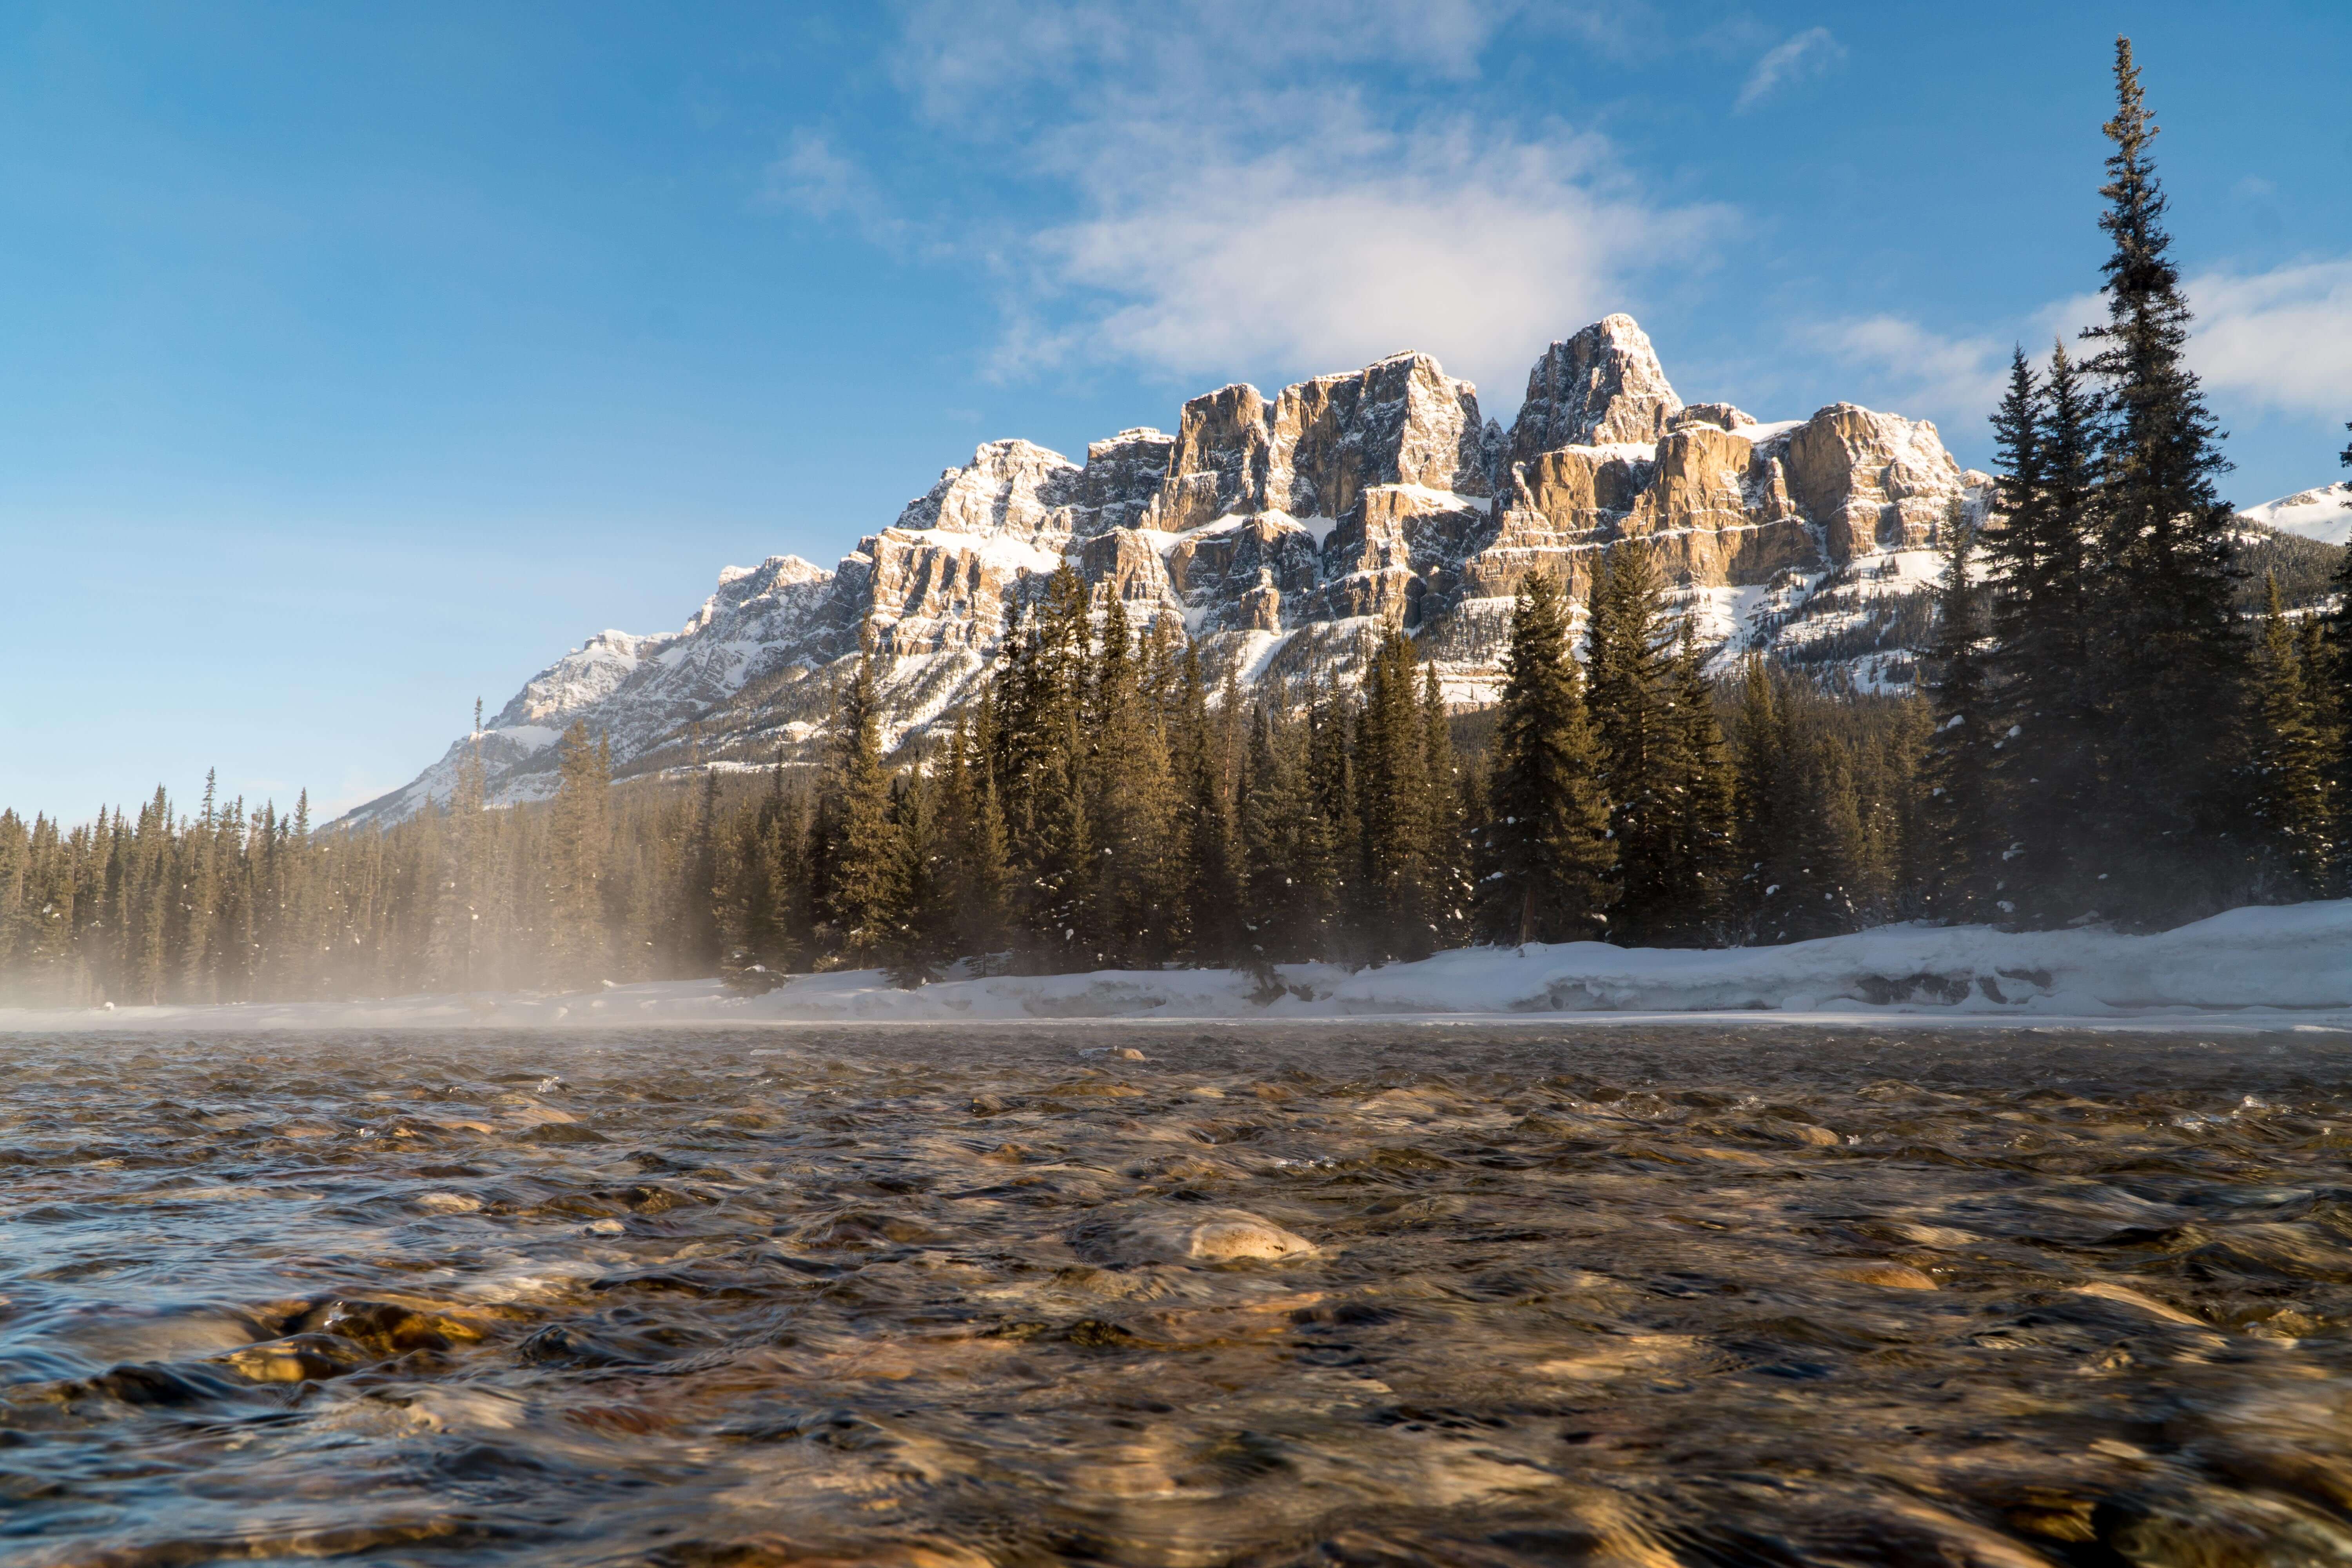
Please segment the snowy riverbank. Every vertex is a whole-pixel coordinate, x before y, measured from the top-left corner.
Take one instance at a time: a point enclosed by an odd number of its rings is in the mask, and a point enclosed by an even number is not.
[[[2352,900],[2237,910],[2156,936],[2125,936],[2097,930],[2011,934],[1983,928],[1893,927],[1787,946],[1726,950],[1627,950],[1595,943],[1458,950],[1419,963],[1355,972],[1323,964],[1284,966],[1285,994],[1262,1004],[1251,976],[1225,971],[1115,972],[950,981],[903,991],[872,970],[799,976],[761,997],[732,996],[715,982],[646,983],[567,995],[416,996],[351,1003],[0,1011],[0,1032],[556,1026],[1103,1019],[1143,1021],[1426,1017],[1649,1016],[1696,1014],[1834,1020],[1929,1018],[1957,1022],[2177,1019],[2352,1026]]]

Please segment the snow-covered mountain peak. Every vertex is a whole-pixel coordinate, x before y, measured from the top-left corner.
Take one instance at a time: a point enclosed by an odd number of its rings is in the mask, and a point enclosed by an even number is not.
[[[1956,510],[1982,511],[1985,477],[1959,471],[1928,424],[1841,402],[1801,420],[1760,423],[1727,402],[1684,405],[1634,320],[1615,314],[1548,345],[1528,375],[1528,397],[1508,435],[1481,415],[1475,388],[1417,351],[1289,384],[1270,396],[1238,382],[1186,401],[1173,433],[1135,426],[1087,445],[1083,464],[1024,439],[987,441],[827,570],[789,554],[728,570],[677,634],[603,633],[532,678],[479,743],[494,802],[535,799],[555,787],[554,740],[575,720],[607,737],[621,773],[814,759],[841,677],[864,647],[877,659],[886,744],[935,725],[979,689],[1013,609],[1066,563],[1133,625],[1190,638],[1212,680],[1279,689],[1355,678],[1380,627],[1410,632],[1454,702],[1490,700],[1514,595],[1534,574],[1580,597],[1607,552],[1636,542],[1654,556],[1709,639],[1898,686],[1908,679],[1926,574],[1912,572]],[[448,794],[475,742],[463,741],[410,786],[352,812],[349,823],[397,819]]]
[[[2274,529],[2329,545],[2352,544],[2352,479],[2299,492],[2242,510],[2240,515]]]
[[[646,637],[609,629],[593,636],[532,679],[499,713],[492,725],[493,729],[544,728],[560,730],[570,717],[609,698],[648,656],[677,639],[678,634]]]
[[[946,469],[928,493],[908,502],[893,526],[908,532],[939,531],[983,538],[1008,537],[1020,543],[1056,550],[1069,539],[1068,518],[1057,514],[1075,501],[1082,467],[1060,454],[1020,438],[983,442],[964,468]]]
[[[1565,446],[1586,446],[1654,440],[1664,435],[1684,406],[1667,379],[1650,340],[1631,316],[1615,312],[1566,339],[1552,342],[1530,371],[1525,397],[1510,435],[1509,461],[1526,463],[1543,451]]]

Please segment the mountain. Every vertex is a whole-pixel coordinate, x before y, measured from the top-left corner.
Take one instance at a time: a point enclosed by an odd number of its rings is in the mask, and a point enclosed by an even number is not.
[[[2345,481],[2294,494],[2241,510],[2241,516],[2277,531],[2335,547],[2352,543],[2352,481]]]
[[[1353,677],[1374,627],[1398,624],[1414,635],[1457,706],[1492,700],[1513,592],[1529,572],[1550,574],[1580,597],[1607,551],[1637,540],[1662,554],[1684,612],[1720,658],[1759,648],[1791,663],[1842,666],[1865,684],[1903,685],[1924,632],[1937,531],[1955,515],[1982,516],[1991,481],[1957,466],[1929,424],[1838,402],[1803,419],[1762,423],[1727,403],[1683,404],[1638,324],[1620,313],[1549,345],[1536,362],[1511,428],[1481,418],[1475,388],[1412,352],[1265,395],[1238,384],[1189,400],[1172,434],[1136,427],[1089,445],[1083,464],[1018,438],[985,443],[829,571],[791,555],[726,570],[703,607],[675,634],[601,633],[533,678],[478,737],[493,801],[530,800],[552,791],[555,738],[576,719],[609,735],[621,775],[685,765],[754,766],[807,757],[830,710],[835,674],[866,639],[879,662],[890,744],[921,734],[973,692],[993,657],[1008,609],[1066,560],[1141,629],[1156,623],[1192,637],[1211,672],[1244,686]],[[409,784],[352,812],[345,824],[397,819],[449,793],[468,737]]]

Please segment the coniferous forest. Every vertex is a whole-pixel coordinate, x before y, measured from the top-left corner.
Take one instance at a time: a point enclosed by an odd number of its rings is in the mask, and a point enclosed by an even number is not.
[[[844,679],[825,764],[614,785],[606,744],[578,724],[561,742],[561,784],[551,801],[487,810],[477,763],[446,802],[388,829],[313,831],[307,811],[205,796],[188,813],[163,795],[75,826],[0,812],[0,999],[19,1005],[230,1001],[545,987],[717,975],[751,989],[806,968],[878,965],[911,985],[961,963],[1045,972],[1186,963],[1248,966],[1404,962],[1464,943],[1601,940],[1661,945],[1785,942],[1900,920],[2157,929],[2240,904],[2342,895],[2352,882],[2352,548],[2321,612],[2288,611],[2220,490],[2223,437],[2184,358],[2189,325],[2130,45],[2119,41],[2104,198],[2105,321],[2042,358],[2018,352],[1993,424],[2000,485],[1993,515],[1949,521],[1934,640],[1911,694],[1890,696],[1759,661],[1709,667],[1675,613],[1676,588],[1636,545],[1612,549],[1580,605],[1533,577],[1516,600],[1496,706],[1450,714],[1406,633],[1380,636],[1359,684],[1213,690],[1178,636],[1137,632],[1067,567],[1033,584],[984,690],[935,742],[887,755],[866,665]]]

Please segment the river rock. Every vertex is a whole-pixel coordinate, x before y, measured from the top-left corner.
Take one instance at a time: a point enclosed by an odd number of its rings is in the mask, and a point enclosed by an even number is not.
[[[420,1350],[446,1351],[454,1339],[478,1339],[478,1333],[437,1314],[429,1315],[393,1302],[334,1298],[313,1305],[287,1326],[295,1335],[333,1335],[382,1357]]]
[[[1264,1217],[1237,1209],[1185,1207],[1156,1210],[1124,1217],[1095,1238],[1096,1249],[1127,1264],[1223,1264],[1245,1261],[1278,1262],[1315,1256],[1319,1250],[1308,1240]]]
[[[1921,1290],[1933,1290],[1938,1288],[1932,1277],[1916,1268],[1894,1262],[1874,1261],[1839,1266],[1829,1270],[1834,1277],[1888,1289]]]
[[[263,1383],[293,1383],[333,1377],[348,1371],[365,1358],[352,1340],[332,1333],[302,1333],[251,1345],[218,1359],[248,1381]]]

